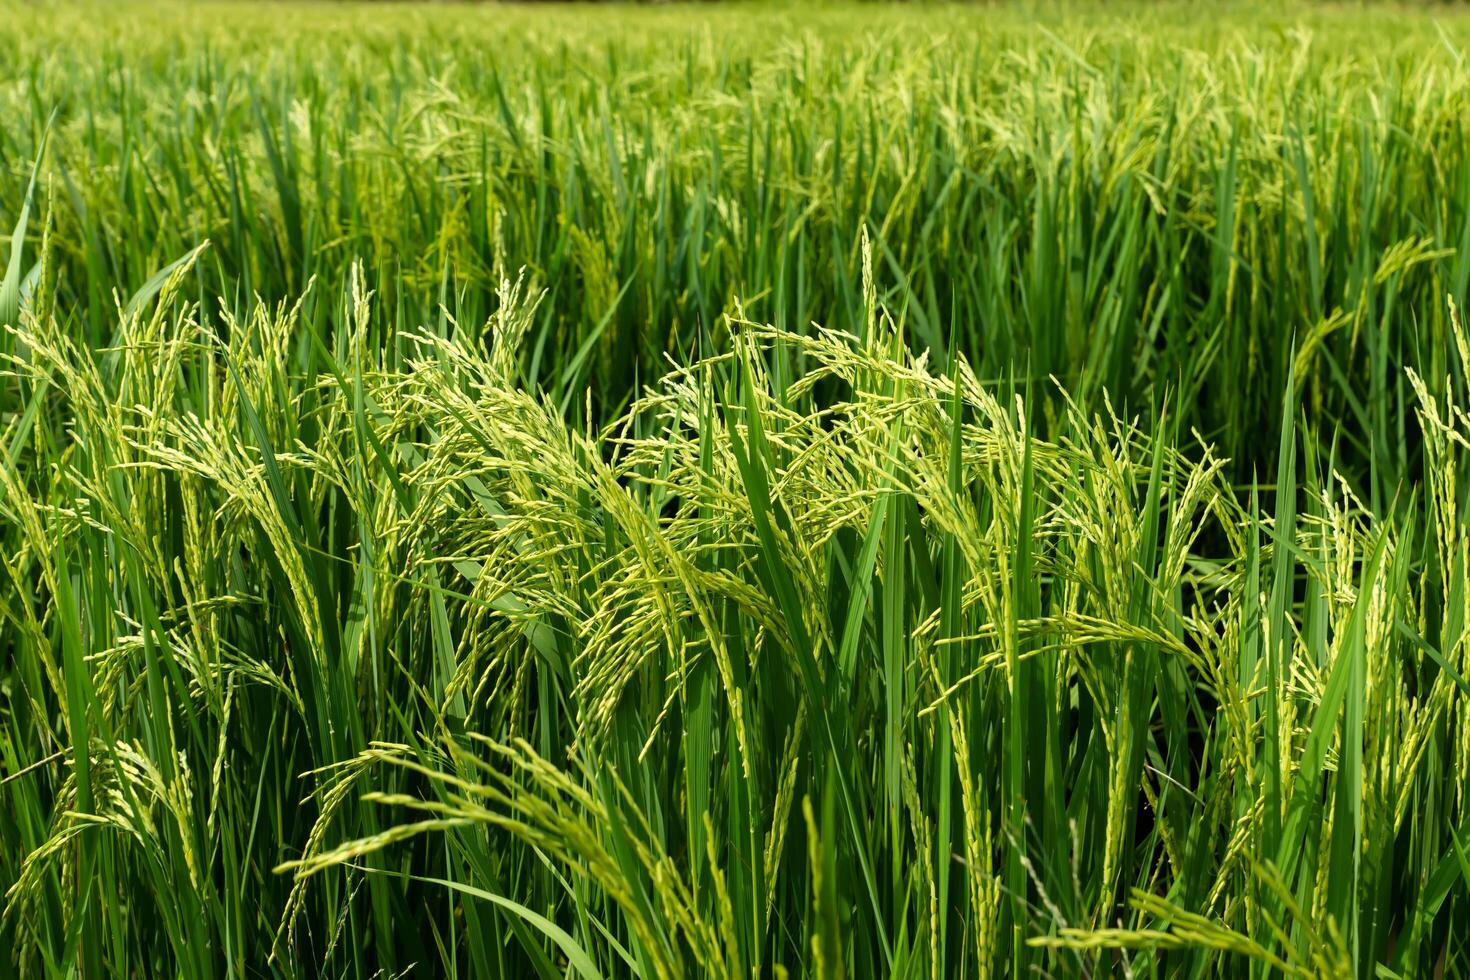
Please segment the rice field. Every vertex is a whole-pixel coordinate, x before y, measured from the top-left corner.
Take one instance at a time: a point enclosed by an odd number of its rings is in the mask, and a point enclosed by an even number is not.
[[[458,978],[1453,977],[1470,971],[1470,409],[1470,22],[1455,8],[1236,3],[534,5],[0,0],[0,955],[0,977]]]

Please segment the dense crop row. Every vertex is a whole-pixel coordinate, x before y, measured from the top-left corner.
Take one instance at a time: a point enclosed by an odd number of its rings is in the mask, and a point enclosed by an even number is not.
[[[1453,311],[1470,289],[1470,27],[1417,14],[1241,8],[1008,9],[545,9],[311,4],[41,9],[0,4],[0,226],[18,228],[0,275],[0,920],[0,976],[575,976],[1424,975],[1461,968],[1470,906],[1470,730],[1467,342]]]
[[[1204,27],[1187,7],[1112,14],[842,11],[506,12],[496,9],[282,7],[271,12],[223,7],[12,17],[0,160],[10,171],[0,202],[13,215],[48,117],[59,113],[48,186],[64,304],[93,345],[111,338],[114,288],[128,292],[206,240],[211,244],[188,290],[211,310],[295,299],[314,276],[336,287],[360,260],[384,310],[382,331],[438,320],[445,305],[460,323],[484,322],[501,268],[525,268],[546,291],[524,356],[525,380],[571,406],[592,386],[596,423],[617,415],[635,384],[662,374],[666,349],[687,360],[705,333],[723,343],[723,316],[739,296],[749,317],[801,332],[812,322],[850,330],[860,321],[859,230],[873,236],[881,297],[942,366],[956,349],[986,378],[1057,375],[1090,408],[1102,390],[1147,406],[1159,381],[1177,391],[1204,435],[1232,459],[1256,463],[1257,433],[1273,429],[1286,375],[1296,372],[1314,416],[1344,422],[1355,462],[1376,456],[1381,494],[1414,462],[1398,434],[1408,425],[1402,367],[1421,364],[1435,385],[1448,368],[1445,295],[1470,288],[1470,74],[1461,68],[1460,25],[1357,10],[1316,17],[1239,9]],[[312,306],[309,319],[329,331],[334,312]]]

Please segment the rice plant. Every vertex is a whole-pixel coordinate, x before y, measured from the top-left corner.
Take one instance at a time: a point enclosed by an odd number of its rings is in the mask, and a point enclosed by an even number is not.
[[[1229,6],[1202,26],[1196,7],[505,8],[292,4],[0,7],[0,226],[11,230],[0,271],[0,976],[562,977],[1457,976],[1470,960],[1470,666],[1466,647],[1470,340],[1458,317],[1470,279],[1465,26],[1399,10]]]

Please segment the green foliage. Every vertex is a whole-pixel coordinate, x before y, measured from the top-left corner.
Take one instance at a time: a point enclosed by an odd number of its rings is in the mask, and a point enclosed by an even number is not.
[[[1277,405],[1290,373],[1314,422],[1349,421],[1337,456],[1378,506],[1417,463],[1402,368],[1417,365],[1436,387],[1450,368],[1444,297],[1470,288],[1470,89],[1464,24],[1394,11],[1224,7],[1203,23],[1194,5],[1006,10],[817,7],[792,13],[758,7],[514,9],[475,6],[315,5],[264,8],[227,4],[18,9],[0,22],[12,82],[1,89],[0,215],[16,215],[45,122],[56,108],[48,192],[62,310],[94,346],[110,341],[114,289],[126,294],[207,239],[214,244],[187,289],[212,318],[254,303],[292,302],[312,279],[338,285],[359,260],[385,329],[436,322],[482,323],[492,313],[500,267],[523,267],[545,295],[521,355],[525,382],[584,410],[589,387],[594,424],[619,416],[636,379],[661,376],[668,351],[684,362],[703,339],[728,344],[723,318],[739,298],[748,317],[802,333],[814,322],[855,332],[862,319],[858,238],[872,237],[881,298],[943,370],[956,350],[987,380],[1028,372],[1041,399],[1054,374],[1084,407],[1152,405],[1156,385],[1174,389],[1193,426],[1232,460],[1236,478],[1273,470]],[[330,333],[330,309],[307,311],[320,333]]]
[[[1399,12],[1223,7],[1202,26],[1198,7],[536,9],[282,4],[31,8],[1,4],[0,225],[11,229],[0,302],[0,976],[437,976],[1423,976],[1464,970],[1470,901],[1467,399],[1470,346],[1454,312],[1470,284],[1470,75],[1458,50],[1467,28]]]

